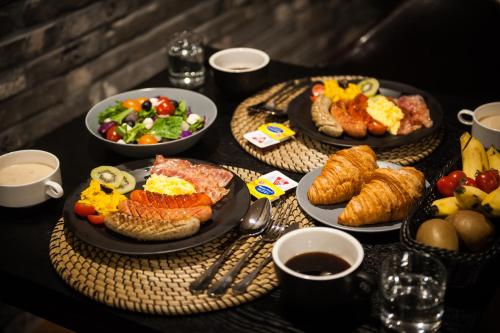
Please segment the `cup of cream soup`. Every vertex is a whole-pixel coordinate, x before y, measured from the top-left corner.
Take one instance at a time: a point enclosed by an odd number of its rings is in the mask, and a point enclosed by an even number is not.
[[[5,154],[0,157],[0,206],[9,207],[26,207],[35,205],[43,202],[51,198],[59,198],[63,196],[64,192],[62,186],[59,160],[56,156],[48,152],[39,150],[21,150]]]
[[[460,122],[466,125],[472,125],[472,135],[478,139],[485,147],[494,146],[497,150],[500,149],[500,102],[494,102],[492,103],[484,104],[478,107],[473,111],[465,109],[458,112],[457,117]],[[471,117],[471,120],[465,118],[466,116]]]

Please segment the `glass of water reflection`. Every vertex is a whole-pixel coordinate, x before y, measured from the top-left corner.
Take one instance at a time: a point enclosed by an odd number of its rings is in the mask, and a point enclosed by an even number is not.
[[[205,76],[203,38],[199,35],[190,31],[183,31],[175,34],[174,35],[169,42],[167,47],[168,55],[168,70],[170,81],[174,86],[186,88],[194,88],[203,84]]]
[[[435,332],[439,329],[444,311],[444,299],[446,287],[446,270],[440,261],[428,255],[406,252],[390,255],[382,264],[380,277],[381,319],[385,327],[391,330],[402,332]]]

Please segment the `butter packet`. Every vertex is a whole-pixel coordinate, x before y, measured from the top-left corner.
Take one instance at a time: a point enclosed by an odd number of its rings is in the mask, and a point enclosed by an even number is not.
[[[261,125],[258,129],[271,138],[277,141],[281,142],[286,140],[295,135],[295,132],[286,126],[280,123],[266,123],[268,124]]]
[[[249,191],[256,199],[264,198],[268,198],[271,202],[277,199],[286,193],[277,186],[273,184],[266,179],[260,178],[246,184],[249,189]]]
[[[256,146],[262,149],[272,146],[279,143],[280,141],[275,140],[271,138],[258,129],[257,131],[255,131],[249,132],[244,134],[244,138]]]
[[[283,195],[288,191],[296,187],[299,184],[282,173],[278,171],[273,171],[267,174],[266,174],[251,182],[247,183],[247,187],[249,188],[249,192],[257,199],[265,197],[272,201],[276,200]]]
[[[293,180],[282,173],[278,171],[273,171],[271,172],[266,174],[260,177],[261,179],[265,179],[272,183],[274,185],[278,187],[285,192],[286,192],[297,187],[298,183]]]
[[[286,140],[295,135],[294,131],[282,124],[278,123],[266,123],[268,124],[261,125],[258,130],[245,133],[243,137],[250,142],[259,148],[264,149],[280,143]]]

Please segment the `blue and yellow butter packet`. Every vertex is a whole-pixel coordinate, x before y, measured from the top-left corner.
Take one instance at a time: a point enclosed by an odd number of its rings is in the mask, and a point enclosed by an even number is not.
[[[261,125],[258,129],[271,138],[280,142],[286,140],[295,135],[295,132],[286,126],[280,123],[266,123],[268,124]]]
[[[271,202],[277,199],[285,193],[281,188],[275,185],[268,180],[263,178],[260,178],[246,184],[249,190],[249,191],[254,197],[258,199],[263,198],[268,198]]]

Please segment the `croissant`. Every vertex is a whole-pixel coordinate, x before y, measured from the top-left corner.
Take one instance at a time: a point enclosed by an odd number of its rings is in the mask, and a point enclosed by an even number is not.
[[[412,167],[404,167],[397,170],[380,168],[374,171],[369,182],[363,185],[360,194],[352,198],[338,218],[338,223],[350,226],[356,226],[400,220],[406,216],[414,203],[423,194],[425,179],[423,173]]]
[[[369,146],[364,145],[338,151],[329,157],[319,176],[313,182],[307,193],[309,201],[315,205],[321,205],[332,204],[342,202],[348,200],[360,191],[363,183],[367,181],[373,172],[377,167],[375,153]]]

